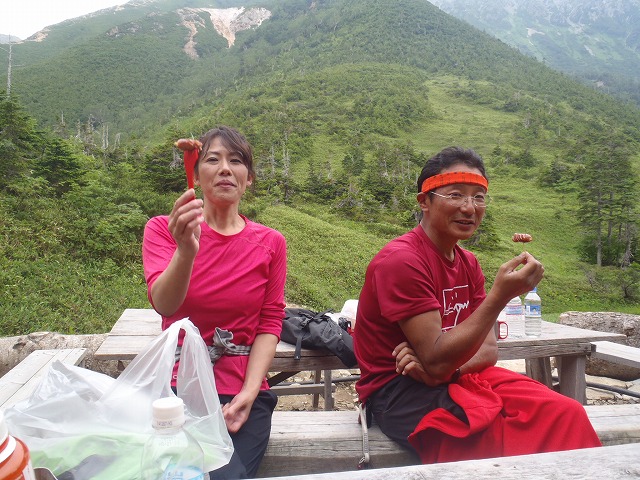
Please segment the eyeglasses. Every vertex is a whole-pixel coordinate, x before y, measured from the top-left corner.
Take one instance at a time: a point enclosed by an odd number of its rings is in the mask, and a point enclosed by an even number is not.
[[[429,193],[440,197],[446,199],[451,206],[458,208],[462,207],[466,204],[468,199],[472,201],[474,206],[478,208],[485,208],[490,202],[492,198],[488,195],[483,194],[479,194],[472,196],[468,196],[457,193],[453,193],[444,195],[431,191]]]

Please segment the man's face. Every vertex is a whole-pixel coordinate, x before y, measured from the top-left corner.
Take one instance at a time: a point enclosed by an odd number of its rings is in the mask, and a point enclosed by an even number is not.
[[[458,241],[470,238],[480,225],[486,210],[486,206],[476,207],[473,197],[487,195],[484,187],[478,185],[461,183],[439,187],[430,194],[424,193],[419,196],[420,205],[430,232],[447,245],[454,244]],[[455,164],[439,173],[461,171],[482,174],[478,169],[462,164]]]

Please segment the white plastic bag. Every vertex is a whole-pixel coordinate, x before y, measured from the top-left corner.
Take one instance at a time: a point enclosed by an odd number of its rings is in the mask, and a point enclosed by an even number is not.
[[[217,393],[208,351],[196,327],[186,318],[173,324],[146,347],[129,365],[117,379],[82,368],[55,362],[29,399],[18,403],[5,412],[7,423],[11,432],[26,442],[30,450],[34,467],[47,467],[57,476],[66,480],[104,479],[115,480],[139,479],[143,445],[152,433],[152,403],[155,399],[174,395],[170,385],[179,333],[185,331],[178,372],[177,385],[178,396],[185,402],[187,418],[185,427],[200,443],[205,453],[205,467],[208,472],[227,464],[233,452],[233,446],[225,425]]]

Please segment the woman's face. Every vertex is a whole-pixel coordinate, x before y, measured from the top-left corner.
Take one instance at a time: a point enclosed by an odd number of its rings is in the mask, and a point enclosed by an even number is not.
[[[200,186],[207,201],[220,206],[239,203],[247,187],[252,184],[252,179],[249,175],[247,167],[243,162],[242,156],[237,152],[231,151],[223,144],[220,137],[214,138],[205,154],[201,156],[195,176],[196,184]]]
[[[420,205],[424,215],[424,219],[428,221],[428,227],[431,233],[446,245],[453,245],[458,241],[470,238],[480,225],[487,207],[476,207],[471,199],[467,198],[461,206],[456,206],[448,199],[435,195],[423,194],[420,201]],[[440,195],[449,195],[454,193],[472,197],[479,194],[486,194],[485,187],[471,184],[453,184],[436,188],[433,192]],[[464,164],[455,164],[439,172],[444,173],[458,171],[482,174],[479,170]]]

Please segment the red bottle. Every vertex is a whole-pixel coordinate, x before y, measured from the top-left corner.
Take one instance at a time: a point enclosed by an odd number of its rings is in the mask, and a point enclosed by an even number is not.
[[[35,474],[30,460],[30,456],[28,448],[24,442],[10,435],[4,417],[4,413],[0,410],[0,479],[5,480],[36,480]]]

